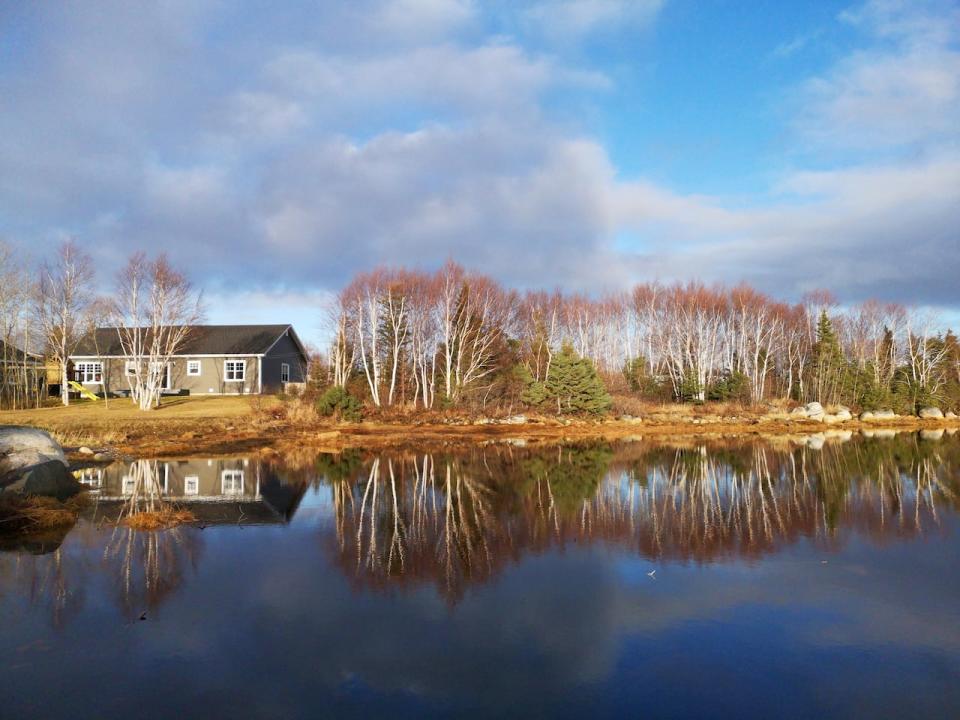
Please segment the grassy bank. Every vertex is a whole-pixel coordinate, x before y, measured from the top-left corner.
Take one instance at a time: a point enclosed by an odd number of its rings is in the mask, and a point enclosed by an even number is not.
[[[786,413],[719,403],[698,406],[650,404],[640,408],[640,418],[594,420],[551,416],[526,416],[524,423],[518,418],[483,418],[451,413],[395,413],[357,423],[339,424],[316,415],[311,406],[299,401],[268,397],[172,398],[153,411],[141,412],[126,400],[112,400],[109,405],[89,401],[34,410],[0,412],[0,424],[30,425],[48,430],[65,446],[109,447],[128,455],[140,457],[234,454],[270,449],[282,452],[304,447],[335,450],[351,447],[363,448],[513,440],[544,442],[588,439],[614,440],[638,436],[675,435],[807,434],[826,430],[854,430],[864,428],[924,429],[960,427],[956,420],[926,420],[904,416],[881,422],[863,423],[855,420],[828,426],[815,421],[790,419]]]

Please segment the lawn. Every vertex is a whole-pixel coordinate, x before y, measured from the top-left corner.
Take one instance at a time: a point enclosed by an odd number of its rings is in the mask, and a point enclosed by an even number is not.
[[[235,397],[175,397],[163,399],[160,407],[150,411],[140,411],[127,398],[113,398],[109,402],[85,400],[72,401],[68,407],[60,405],[28,410],[0,411],[0,424],[49,426],[71,423],[94,424],[113,422],[127,423],[131,421],[193,420],[207,418],[222,420],[251,415],[253,402],[271,403],[272,397]]]

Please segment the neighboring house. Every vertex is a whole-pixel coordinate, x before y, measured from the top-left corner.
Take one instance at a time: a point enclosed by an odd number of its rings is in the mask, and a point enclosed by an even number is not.
[[[267,393],[302,388],[307,378],[308,355],[291,325],[247,325],[225,326],[204,325],[192,327],[180,349],[167,365],[164,374],[164,392],[174,394],[207,395],[234,395]],[[124,354],[117,328],[100,328],[83,340],[75,354],[71,356],[71,377],[93,392],[120,393],[130,389],[126,375],[136,373],[135,363]]]
[[[5,387],[23,383],[25,377],[32,387],[42,388],[45,377],[45,362],[41,355],[33,353],[25,352],[17,347],[0,340],[0,386]]]

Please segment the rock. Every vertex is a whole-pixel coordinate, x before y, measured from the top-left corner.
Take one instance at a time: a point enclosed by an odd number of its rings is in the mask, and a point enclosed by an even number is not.
[[[76,451],[80,454],[87,455],[95,455],[94,451],[90,448],[86,446],[82,446]]]
[[[516,415],[509,417],[502,420],[500,424],[507,424],[511,425],[518,424],[525,424],[527,421],[527,417],[524,415]]]
[[[875,419],[880,420],[894,419],[898,416],[892,410],[886,409],[878,410],[874,412]]]
[[[819,450],[823,448],[826,438],[822,433],[808,436],[805,440],[806,445],[813,450]]]
[[[817,421],[823,421],[826,415],[823,406],[818,402],[814,401],[807,404],[804,408],[806,412],[806,416],[810,419]]]
[[[873,421],[876,417],[875,413],[871,411],[864,411],[859,415],[859,420],[864,421]]]
[[[943,416],[947,419],[955,419],[958,417],[957,414],[952,411],[947,411]]]
[[[3,492],[19,492],[26,495],[36,495],[54,497],[62,501],[80,492],[84,488],[70,473],[65,465],[57,460],[50,460],[19,471],[19,478],[5,488]]]
[[[802,406],[798,406],[790,412],[790,416],[801,418],[806,418],[808,414],[806,407]]]
[[[920,409],[918,416],[925,419],[936,419],[944,417],[942,411],[936,407],[929,406]]]
[[[101,462],[109,461],[113,459],[112,456],[107,453],[102,452],[98,452],[94,454],[93,459],[94,461]]]
[[[24,470],[36,465],[50,461],[59,461],[66,469],[67,461],[62,448],[47,432],[33,428],[21,426],[0,426],[0,485],[7,475],[18,475]]]
[[[840,420],[843,421],[852,420],[852,414],[849,408],[842,406],[838,406],[833,415]]]

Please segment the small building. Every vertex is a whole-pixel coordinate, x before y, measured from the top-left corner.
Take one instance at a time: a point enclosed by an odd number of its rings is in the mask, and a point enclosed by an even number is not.
[[[22,405],[24,400],[35,400],[43,395],[46,378],[45,362],[41,355],[24,351],[17,347],[0,340],[0,407]]]
[[[307,381],[308,354],[292,326],[288,325],[215,325],[191,326],[183,345],[165,366],[163,374],[163,390],[165,394],[202,395],[235,395],[258,394],[301,390]],[[124,353],[118,328],[99,328],[81,342],[76,353],[70,357],[70,370],[72,379],[94,393],[125,393],[130,389],[126,376],[136,373],[136,363]]]

